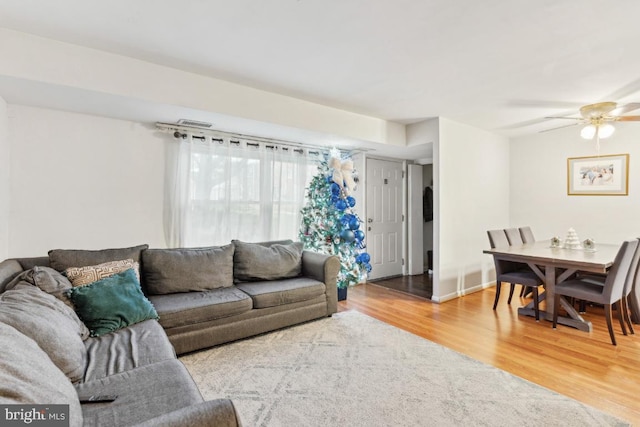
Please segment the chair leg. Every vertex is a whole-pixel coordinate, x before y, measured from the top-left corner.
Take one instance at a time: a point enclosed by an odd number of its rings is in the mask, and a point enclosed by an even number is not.
[[[605,304],[604,307],[605,311],[605,315],[609,332],[611,340],[613,345],[617,345],[612,325],[612,312],[611,314],[612,309],[611,304]]]
[[[627,297],[623,297],[621,301],[621,304],[623,308],[623,315],[628,327],[631,334],[635,334],[635,333],[631,319],[629,306],[628,299]]]
[[[524,297],[525,293],[525,291],[526,287],[524,286],[521,287],[520,295],[518,296],[523,297]]]
[[[493,306],[493,310],[496,310],[497,304],[498,303],[501,289],[501,283],[500,281],[496,281],[496,293]]]
[[[628,335],[624,319],[625,313],[624,315],[624,310],[622,302],[622,299],[616,303],[616,314],[621,327],[624,336]]]
[[[508,304],[511,304],[511,302],[515,287],[515,283],[511,283],[510,286],[510,291],[508,299]]]
[[[531,287],[531,291],[533,295],[535,318],[538,323],[539,320],[539,308],[538,291],[538,287]]]

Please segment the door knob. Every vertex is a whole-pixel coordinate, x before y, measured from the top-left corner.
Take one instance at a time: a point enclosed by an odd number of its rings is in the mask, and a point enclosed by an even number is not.
[[[373,219],[372,218],[368,218],[367,221],[368,223],[372,223],[373,221]]]

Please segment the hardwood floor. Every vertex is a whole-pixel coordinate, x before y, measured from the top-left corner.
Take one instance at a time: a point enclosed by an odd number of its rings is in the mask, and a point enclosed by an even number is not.
[[[589,333],[560,325],[553,331],[550,322],[517,315],[517,307],[531,301],[518,297],[518,286],[511,305],[507,305],[507,295],[502,295],[496,311],[491,310],[495,293],[491,288],[440,304],[433,303],[424,299],[371,284],[363,284],[349,289],[348,299],[339,303],[339,311],[355,310],[430,340],[567,396],[640,426],[640,324],[636,328],[636,335],[623,336],[618,323],[614,319],[618,346],[611,345],[602,309],[590,307],[584,317],[593,322],[593,332]]]

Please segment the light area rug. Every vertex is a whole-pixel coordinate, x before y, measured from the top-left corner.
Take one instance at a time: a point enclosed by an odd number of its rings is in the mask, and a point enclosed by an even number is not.
[[[192,375],[205,399],[228,398],[233,400],[244,426],[556,426],[621,426],[629,424],[579,402],[355,311],[347,311],[319,320],[192,354],[180,358]]]

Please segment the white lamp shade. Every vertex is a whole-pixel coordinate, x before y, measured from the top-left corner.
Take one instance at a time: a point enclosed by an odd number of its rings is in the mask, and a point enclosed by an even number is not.
[[[581,131],[581,137],[585,139],[592,139],[595,135],[596,131],[596,127],[595,126],[590,124],[590,125],[585,126]],[[601,133],[600,136],[602,136]]]
[[[614,132],[616,128],[611,124],[607,123],[599,127],[599,134],[600,138],[607,138],[611,136]]]

